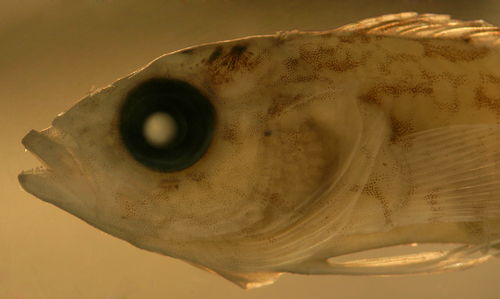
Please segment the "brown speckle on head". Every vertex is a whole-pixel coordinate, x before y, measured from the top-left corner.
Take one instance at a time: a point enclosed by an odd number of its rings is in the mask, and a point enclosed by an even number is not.
[[[205,173],[201,172],[192,172],[190,173],[186,176],[194,181],[199,183],[200,182],[208,176]]]
[[[248,46],[242,44],[240,45],[236,45],[232,47],[224,54],[225,50],[221,47],[217,47],[207,60],[207,64],[211,64],[224,67],[231,71],[247,66],[250,58],[254,54],[247,50]]]
[[[222,129],[222,139],[230,142],[233,144],[242,144],[242,134],[240,130],[237,125],[225,125]]]
[[[168,192],[169,192],[180,189],[179,188],[180,179],[164,179],[162,180],[161,180],[158,186],[159,188],[163,189]]]
[[[247,47],[248,46],[239,45],[237,45],[233,47],[227,55],[225,55],[221,64],[222,65],[227,66],[227,69],[233,71],[231,70],[236,70],[243,67],[249,67],[248,62],[249,58],[254,54],[252,52],[246,51]]]
[[[236,44],[238,45],[222,47],[222,46],[217,47],[207,60],[206,64],[208,67],[209,79],[217,83],[227,83],[233,81],[236,74],[249,72],[255,68],[260,62],[262,58],[258,55],[256,55],[248,50],[248,46],[245,44]]]
[[[211,64],[221,56],[222,52],[222,48],[223,47],[220,46],[216,47],[214,51],[213,51],[209,57],[206,62],[207,64]]]
[[[247,50],[248,46],[243,44],[239,44],[241,45],[236,45],[231,48],[229,55],[234,55],[238,56],[242,54]]]

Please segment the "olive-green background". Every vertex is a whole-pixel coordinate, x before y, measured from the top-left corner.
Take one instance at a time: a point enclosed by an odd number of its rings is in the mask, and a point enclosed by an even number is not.
[[[390,278],[330,276],[319,277],[285,274],[275,285],[245,292],[229,282],[179,261],[138,249],[125,242],[101,232],[73,216],[22,191],[17,181],[17,174],[23,169],[30,169],[41,164],[24,150],[20,139],[32,128],[40,130],[50,125],[53,118],[94,87],[102,87],[127,74],[163,54],[192,45],[259,34],[273,34],[279,30],[327,30],[364,18],[383,14],[407,11],[446,13],[458,19],[482,19],[500,26],[500,1],[384,0],[316,1],[226,0],[200,1],[138,0],[92,1],[0,0],[0,299],[65,298],[104,298],[108,299],[143,298],[362,298],[500,298],[500,261],[495,261],[467,271],[449,274]]]

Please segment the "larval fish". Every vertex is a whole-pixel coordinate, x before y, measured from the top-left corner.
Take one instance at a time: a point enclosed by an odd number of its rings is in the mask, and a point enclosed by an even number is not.
[[[24,190],[139,248],[174,257],[222,276],[246,289],[272,283],[284,272],[304,274],[388,275],[444,272],[469,268],[499,256],[500,252],[500,29],[483,21],[456,21],[445,15],[402,13],[368,19],[329,31],[313,32],[292,31],[201,45],[164,55],[134,73],[88,95],[53,120],[52,126],[40,132],[32,130],[23,138],[23,145],[43,162],[45,168],[22,172],[18,178]],[[457,249],[340,263],[331,258],[355,252],[414,243],[457,244]]]

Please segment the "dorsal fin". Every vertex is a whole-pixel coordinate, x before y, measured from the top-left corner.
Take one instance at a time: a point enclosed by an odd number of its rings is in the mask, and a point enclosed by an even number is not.
[[[407,12],[405,13],[386,15],[367,19],[344,26],[334,30],[339,33],[344,32],[362,32],[367,34],[380,35],[403,35],[408,37],[421,38],[437,37],[442,38],[458,38],[466,40],[493,40],[498,44],[500,37],[500,28],[492,25],[482,20],[468,21],[451,20],[449,15],[425,14],[420,14],[413,12]]]

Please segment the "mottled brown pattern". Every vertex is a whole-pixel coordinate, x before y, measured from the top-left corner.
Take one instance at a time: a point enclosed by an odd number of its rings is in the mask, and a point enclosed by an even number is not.
[[[452,98],[451,103],[447,101],[448,102],[441,102],[439,98],[435,98],[433,102],[436,109],[444,113],[447,117],[451,117],[459,113],[462,106],[460,99],[460,95],[458,89],[459,87],[467,84],[468,82],[466,76],[462,75],[455,75],[449,72],[445,72],[439,76],[435,76],[437,80],[443,80],[446,82],[450,82],[453,88],[449,95]]]
[[[285,110],[289,108],[293,105],[300,102],[305,97],[302,95],[298,95],[294,97],[285,101],[282,97],[278,96],[273,100],[272,104],[269,108],[268,111],[268,115],[272,117],[276,117],[280,115]]]
[[[352,186],[351,187],[349,190],[351,192],[358,193],[361,188],[361,186],[360,186],[356,184]]]
[[[369,35],[362,32],[358,33],[357,33],[346,35],[340,35],[337,37],[341,43],[353,44],[357,42],[359,42],[363,44],[366,44],[371,43],[374,37]]]
[[[419,56],[405,53],[397,53],[397,54],[388,52],[385,56],[386,62],[383,64],[388,65],[392,63],[415,63],[420,61],[422,59]]]
[[[411,100],[416,95],[421,95],[431,97],[434,91],[432,87],[425,83],[413,84],[414,85],[401,83],[397,84],[379,84],[373,87],[367,92],[358,97],[361,102],[370,105],[383,106],[385,103],[384,99],[387,97],[396,98],[395,101]],[[390,108],[390,118],[393,135],[391,137],[391,142],[395,142],[401,137],[410,134],[415,133],[416,129],[413,122],[413,118],[403,119],[398,118],[390,107],[384,107],[385,110]],[[409,95],[410,99],[403,99],[403,95]]]
[[[498,38],[499,28],[477,23],[454,21],[445,16],[404,13],[375,18],[327,32],[282,32],[272,36],[260,36],[205,45],[163,56],[134,74],[113,83],[111,88],[95,92],[54,121],[54,138],[74,154],[74,158],[45,141],[45,154],[57,165],[57,155],[61,155],[61,169],[32,173],[38,183],[45,175],[45,184],[31,187],[32,193],[61,207],[94,225],[137,246],[184,259],[202,268],[208,268],[246,288],[272,283],[279,272],[338,274],[353,267],[329,267],[326,258],[365,250],[414,242],[479,243],[487,245],[485,236],[491,237],[492,245],[499,239],[498,212],[499,174],[498,131],[490,130],[481,137],[448,133],[451,125],[493,125],[500,120],[500,76]],[[183,80],[194,86],[211,101],[218,115],[212,144],[200,160],[179,171],[163,172],[140,167],[123,145],[118,126],[121,106],[128,89],[154,76]],[[442,265],[455,270],[463,266],[423,260],[424,264],[406,265],[404,259],[395,260],[394,267],[382,267],[383,271],[414,271]],[[357,274],[373,274],[374,268],[356,267]],[[77,178],[66,167],[82,168]],[[60,128],[73,139],[57,136]],[[463,225],[450,222],[484,221],[484,225],[472,222]],[[19,181],[26,182],[29,174],[22,173]],[[464,151],[453,148],[460,143]]]
[[[313,82],[317,82],[319,78],[318,77],[316,74],[312,74],[308,75],[302,75],[304,76],[298,75],[285,75],[280,78],[280,80],[284,83],[290,84],[293,83],[302,83]]]
[[[206,61],[207,64],[211,64],[219,58],[222,54],[223,48],[220,46],[219,46],[215,48],[215,49],[212,53],[208,58]]]
[[[481,85],[477,86],[474,90],[475,97],[474,102],[474,106],[478,109],[486,108],[494,112],[498,116],[500,116],[500,93],[495,96],[489,95],[485,92],[486,86],[495,86],[500,90],[500,78],[492,75],[485,74],[481,74]]]
[[[276,208],[282,211],[291,211],[290,206],[289,207],[286,200],[281,194],[277,193],[273,193],[269,196],[268,200],[271,205]]]
[[[479,86],[474,89],[475,96],[475,104],[478,109],[485,108],[489,109],[493,111],[498,115],[500,112],[500,97],[498,98],[492,98],[486,95],[484,91],[484,87],[480,86]]]
[[[295,71],[300,64],[300,59],[295,58],[291,58],[284,61],[284,64],[288,72],[291,73]]]
[[[119,214],[122,219],[134,219],[136,215],[135,210],[136,212],[136,202],[125,195],[120,193],[121,194],[117,194],[116,199],[118,201],[121,203],[121,213]]]
[[[443,207],[441,206],[439,206],[439,199],[438,201],[440,190],[441,192],[441,188],[434,188],[430,193],[424,196],[424,199],[428,205],[429,205],[431,210],[436,212],[437,211],[441,211]]]
[[[484,239],[488,234],[488,231],[486,231],[486,236],[485,235],[485,226],[484,222],[463,222],[465,223],[461,223],[457,224],[465,228],[465,230],[469,237],[470,236],[479,238],[478,242],[484,242]]]
[[[342,42],[335,46],[320,45],[312,51],[303,47],[299,47],[300,57],[306,62],[312,65],[317,69],[326,68],[336,72],[342,73],[366,64],[371,56],[371,51],[367,50],[360,53],[360,57],[354,57],[351,51],[344,49],[345,43]],[[342,53],[346,56],[342,59],[338,59],[339,53]]]
[[[361,193],[363,195],[369,196],[377,198],[380,202],[382,206],[383,210],[383,214],[385,219],[385,224],[387,225],[391,225],[392,221],[391,217],[392,215],[392,211],[389,207],[389,205],[388,201],[384,196],[378,185],[376,178],[373,180],[366,185],[363,189]]]
[[[393,143],[398,141],[401,137],[415,133],[417,132],[413,123],[413,118],[409,118],[408,120],[404,121],[397,118],[391,113],[390,117],[392,133],[390,140]]]
[[[448,60],[452,62],[467,61],[471,61],[477,59],[481,59],[485,57],[491,51],[486,47],[472,47],[465,41],[457,39],[455,43],[451,44],[448,40],[430,39],[420,39],[419,42],[424,46],[425,56],[430,57],[437,57],[442,58]]]
[[[170,179],[164,179],[159,182],[158,187],[165,190],[165,191],[172,192],[179,189],[179,184],[181,181],[181,180],[177,178],[174,178]]]
[[[378,106],[382,103],[376,88],[373,88],[367,93],[361,95],[357,98],[362,102],[370,105],[374,105]]]
[[[222,139],[230,142],[233,144],[242,144],[241,136],[242,136],[241,132],[237,126],[236,125],[232,126],[225,125],[222,129]]]
[[[206,63],[215,66],[224,68],[228,71],[236,71],[240,69],[249,68],[254,67],[250,62],[250,60],[253,55],[253,53],[247,50],[248,46],[246,45],[236,45],[227,50],[221,47],[217,47],[213,53],[211,54]]]
[[[392,73],[391,72],[388,68],[389,65],[385,62],[379,62],[381,63],[377,63],[377,70],[380,74],[380,75],[384,76],[388,76]]]
[[[227,48],[220,46],[216,48],[208,58],[205,63],[208,67],[209,78],[216,84],[227,83],[234,81],[235,79],[234,75],[237,73],[249,72],[259,64],[262,58],[248,50],[248,45],[244,44],[237,44]]]
[[[447,103],[435,102],[436,107],[437,109],[447,113],[447,116],[452,116],[456,114],[460,111],[461,105],[460,101],[458,98],[458,96],[455,96],[452,103]]]
[[[402,136],[394,136],[394,134],[393,133],[394,140],[391,141],[394,142],[398,142],[398,145],[404,153],[406,153],[410,151],[413,147],[414,146],[413,141],[415,138],[414,136],[410,135],[405,136],[404,138],[399,138]]]
[[[397,85],[379,85],[379,89],[381,93],[388,95],[396,96],[400,96],[404,94],[417,95],[424,95],[429,96],[433,94],[433,89],[426,84],[421,83],[414,85],[403,85],[405,84]]]
[[[198,172],[189,172],[191,173],[187,174],[187,177],[193,180],[193,181],[200,182],[205,179],[207,178],[207,177],[206,173],[200,171]]]
[[[361,55],[361,59],[357,59],[353,58],[350,54],[347,54],[345,60],[339,61],[333,60],[326,64],[326,67],[331,70],[338,72],[344,72],[349,70],[363,65],[366,64],[371,55],[371,51],[364,51]]]
[[[378,84],[370,89],[367,93],[360,95],[359,98],[362,102],[379,105],[382,103],[382,99],[386,96],[394,96],[399,97],[405,94],[412,95],[410,96],[419,95],[431,96],[433,93],[433,88],[428,85],[430,84],[422,83],[412,85],[410,84],[404,84],[403,82],[398,84]]]
[[[221,65],[226,66],[228,70],[235,70],[248,64],[248,59],[254,54],[251,52],[247,51],[247,46],[243,45],[237,45],[232,48],[228,54],[224,56],[222,60]]]

